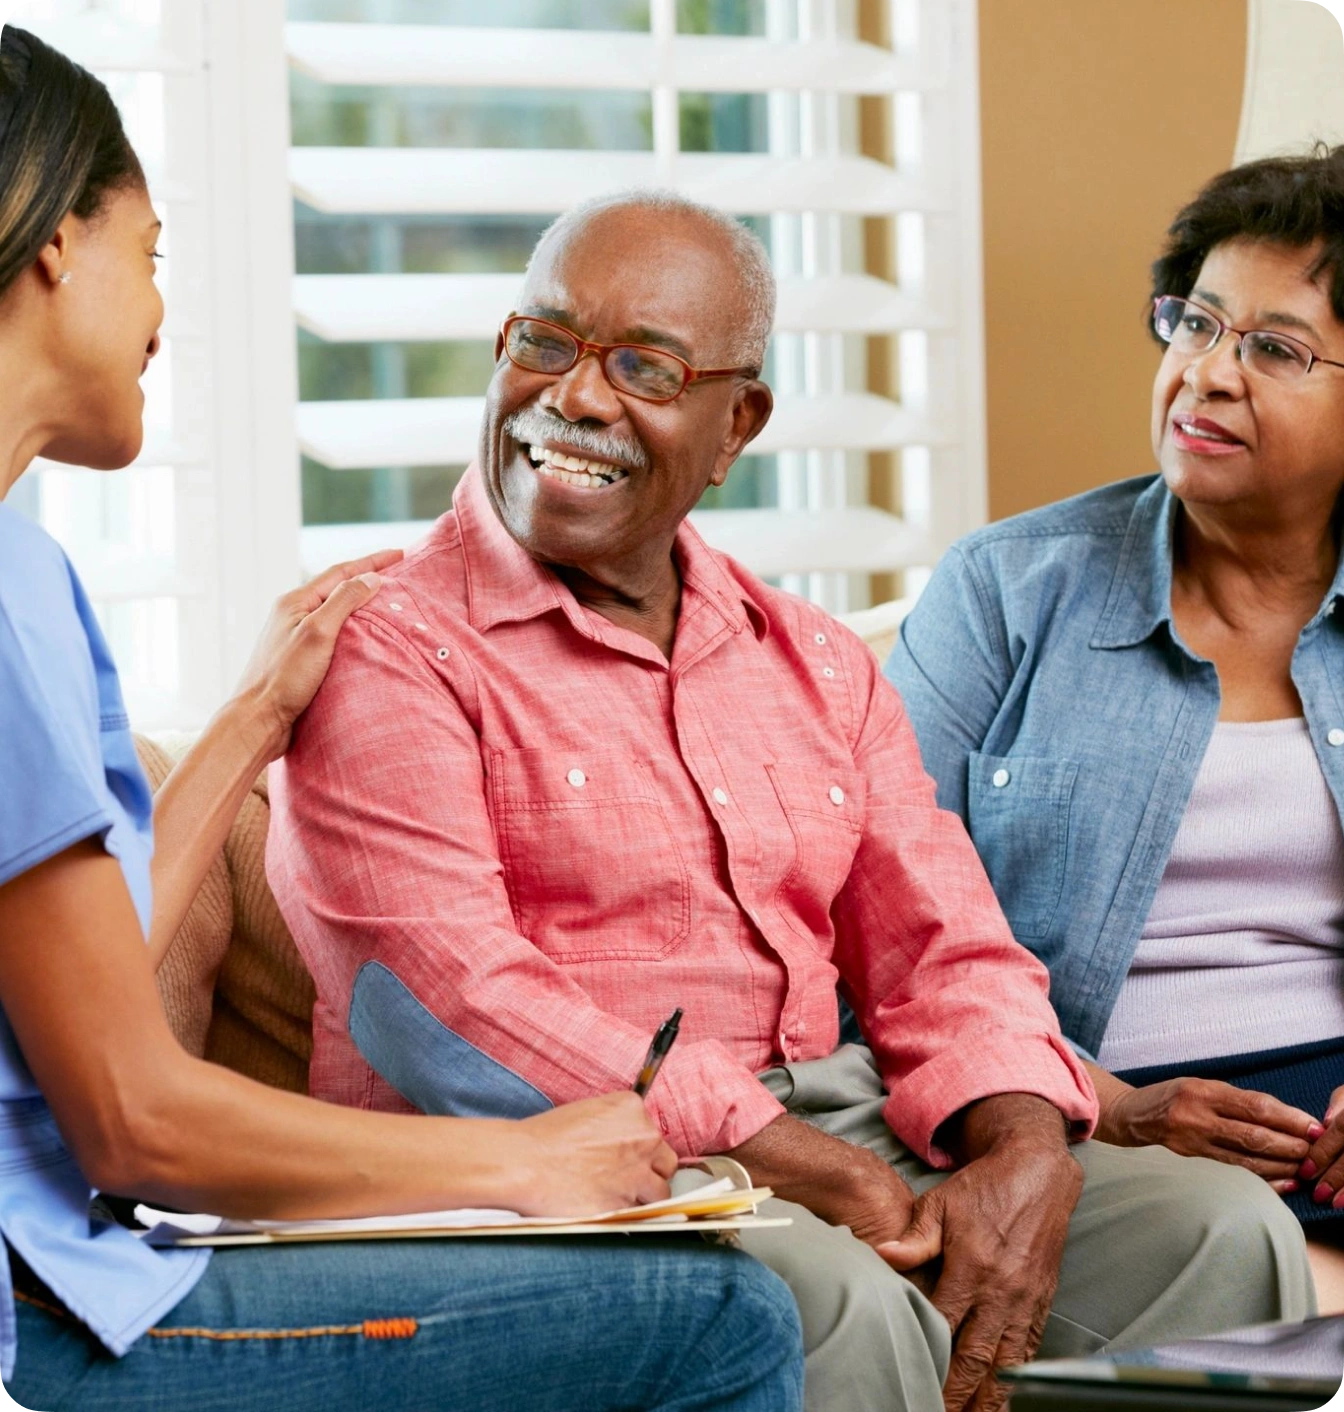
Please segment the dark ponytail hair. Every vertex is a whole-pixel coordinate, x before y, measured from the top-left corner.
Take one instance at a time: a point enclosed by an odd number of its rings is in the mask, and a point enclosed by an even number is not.
[[[8,24],[0,34],[0,297],[37,257],[68,213],[87,220],[97,214],[110,193],[145,183],[143,170],[125,134],[120,116],[105,86],[85,70],[28,32]]]

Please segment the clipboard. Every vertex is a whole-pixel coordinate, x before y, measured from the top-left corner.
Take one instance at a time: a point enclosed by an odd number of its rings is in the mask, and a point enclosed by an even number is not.
[[[573,1217],[536,1217],[498,1209],[460,1209],[360,1218],[296,1221],[239,1221],[204,1213],[173,1213],[141,1204],[135,1207],[136,1218],[146,1229],[136,1233],[149,1245],[164,1248],[221,1247],[341,1241],[634,1234],[707,1234],[718,1236],[746,1229],[789,1225],[791,1218],[758,1216],[756,1207],[773,1194],[770,1188],[753,1186],[745,1169],[731,1158],[709,1156],[681,1170],[703,1170],[711,1179],[658,1202]]]

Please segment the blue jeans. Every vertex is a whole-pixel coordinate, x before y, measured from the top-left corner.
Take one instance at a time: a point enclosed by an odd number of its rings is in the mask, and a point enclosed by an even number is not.
[[[22,1407],[49,1412],[361,1412],[365,1409],[434,1412],[598,1412],[637,1409],[798,1412],[802,1405],[801,1335],[794,1301],[781,1279],[741,1251],[709,1247],[693,1236],[578,1239],[404,1241],[233,1248],[219,1251],[195,1290],[121,1359],[115,1359],[69,1314],[19,1298],[17,1365],[8,1392]]]

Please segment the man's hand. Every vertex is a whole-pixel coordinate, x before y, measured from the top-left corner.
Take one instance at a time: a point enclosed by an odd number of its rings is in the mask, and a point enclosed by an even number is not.
[[[788,1114],[779,1116],[749,1140],[726,1153],[746,1167],[756,1185],[769,1185],[779,1197],[802,1205],[830,1224],[848,1226],[858,1238],[875,1246],[899,1236],[907,1229],[915,1200],[909,1187],[886,1162],[873,1152],[825,1133]]]
[[[942,1270],[930,1297],[953,1329],[954,1350],[943,1392],[947,1412],[973,1407],[977,1412],[1002,1406],[1006,1398],[993,1370],[1029,1359],[1038,1347],[1055,1290],[1070,1217],[1082,1189],[1082,1170],[1068,1151],[1064,1118],[1045,1100],[1026,1094],[1005,1094],[982,1100],[966,1109],[944,1143],[966,1165],[917,1201],[909,1229],[898,1241],[879,1244],[879,1253],[901,1272],[912,1272],[942,1253]]]

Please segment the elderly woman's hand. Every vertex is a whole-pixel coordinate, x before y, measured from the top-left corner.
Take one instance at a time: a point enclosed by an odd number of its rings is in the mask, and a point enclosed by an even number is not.
[[[1324,1119],[1324,1130],[1315,1139],[1298,1172],[1298,1185],[1311,1192],[1318,1204],[1329,1204],[1338,1209],[1344,1206],[1344,1085],[1333,1091]]]
[[[1139,1088],[1126,1087],[1103,1097],[1103,1111],[1097,1134],[1102,1140],[1125,1146],[1162,1145],[1182,1155],[1202,1156],[1244,1167],[1273,1184],[1282,1193],[1295,1189],[1301,1166],[1314,1139],[1320,1147],[1322,1124],[1304,1111],[1289,1106],[1268,1094],[1240,1089],[1221,1081],[1183,1077]],[[1338,1183],[1344,1186],[1344,1162],[1340,1163]],[[1336,1152],[1344,1150],[1343,1132]],[[1344,1098],[1344,1088],[1335,1097]]]
[[[241,680],[236,697],[247,701],[262,719],[270,746],[270,758],[278,758],[287,748],[293,723],[315,696],[330,664],[338,634],[348,616],[373,598],[381,584],[377,573],[402,559],[402,550],[385,550],[331,568],[276,601]]]

